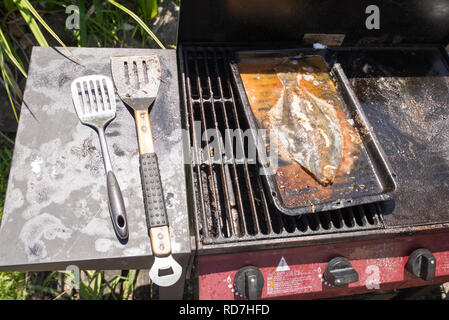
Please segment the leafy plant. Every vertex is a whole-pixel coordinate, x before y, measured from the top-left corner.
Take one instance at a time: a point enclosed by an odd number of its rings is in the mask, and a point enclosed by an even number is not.
[[[18,117],[15,108],[12,95],[9,87],[12,85],[14,86],[12,81],[8,73],[3,54],[3,50],[0,50],[0,65],[3,82],[6,92],[11,105],[17,122],[18,122]]]
[[[27,0],[23,1],[15,0],[13,0],[22,16],[29,27],[40,46],[48,46],[48,43],[45,37],[41,31],[36,21],[33,16],[36,13],[38,16],[37,12],[33,13],[30,10],[29,6],[32,7]]]
[[[117,275],[108,280],[105,280],[104,271],[98,270],[87,270],[81,271],[82,275],[78,273],[78,278],[84,279],[79,282],[79,290],[72,289],[71,287],[62,291],[57,289],[58,285],[60,286],[67,282],[68,278],[73,285],[75,276],[71,272],[65,271],[54,271],[48,274],[43,281],[37,284],[27,281],[27,273],[18,272],[0,273],[0,299],[26,299],[27,297],[40,295],[52,299],[91,300],[127,300],[132,299],[134,290],[134,284],[136,280],[137,270],[130,270],[122,271],[122,275]]]
[[[62,46],[76,59],[80,62],[78,58],[74,55],[62,41],[56,33],[52,30],[35,9],[28,0],[14,0],[14,3],[18,6],[19,10],[24,17],[37,40],[39,41],[38,36],[42,35],[43,36],[38,27],[39,31],[36,35],[35,32],[38,30],[35,30],[36,26],[33,26],[33,28],[27,20],[31,21],[30,12],[33,17],[39,21],[42,25],[52,36],[58,43]],[[39,44],[42,46],[48,46],[45,42]]]
[[[108,0],[108,2],[112,4],[121,10],[129,15],[147,32],[162,49],[165,49],[165,47],[154,34],[142,20],[133,12],[124,6],[120,4],[114,0]]]
[[[41,29],[41,26],[62,46],[79,62],[82,63],[51,28],[32,5],[29,0],[3,0],[3,5],[7,12],[4,16],[0,30],[0,68],[4,86],[14,114],[17,122],[18,116],[14,104],[12,90],[21,101],[21,95],[17,85],[12,79],[11,73],[8,69],[6,61],[12,64],[26,78],[25,66],[13,48],[10,41],[2,29],[6,25],[6,20],[13,12],[19,11],[26,24],[32,33],[37,43],[41,46],[49,46],[48,42]],[[92,6],[94,14],[86,11],[88,1],[82,0],[77,0],[76,3],[79,8],[80,20],[80,28],[74,32],[79,46],[88,46],[92,38],[99,45],[114,46],[116,43],[123,47],[123,41],[118,37],[117,32],[123,29],[126,23],[119,11],[116,11],[105,8],[104,4],[107,3],[100,0],[94,0]],[[128,15],[137,23],[139,27],[155,41],[161,48],[165,49],[165,47],[143,21],[133,12],[123,5],[113,0],[108,0],[109,3]],[[157,13],[158,5],[157,0],[141,0],[137,2],[139,10],[145,21],[152,19]],[[58,1],[46,1],[48,5],[65,7],[68,5]],[[133,35],[137,29],[135,28]],[[146,42],[145,38],[142,42]]]
[[[148,21],[152,19],[157,15],[158,11],[158,1],[156,0],[138,0],[137,2],[139,6],[141,15],[143,16],[143,21]]]
[[[2,78],[2,82],[5,89],[13,111],[15,118],[18,123],[18,117],[13,100],[13,96],[10,90],[10,86],[14,90],[15,94],[21,99],[21,94],[16,83],[12,79],[10,70],[7,65],[5,59],[5,55],[9,61],[21,72],[24,77],[28,77],[24,69],[23,63],[13,49],[12,49],[10,41],[8,40],[6,36],[0,28],[0,69]]]
[[[104,272],[97,270],[95,271],[83,271],[87,279],[86,281],[80,283],[80,287],[79,298],[82,300],[90,300],[115,299],[113,300],[122,299],[129,299],[132,295],[136,273],[136,270],[128,270],[128,276],[116,276],[108,281],[104,281]],[[119,284],[122,284],[121,294],[117,297],[116,290]]]
[[[11,42],[5,34],[2,28],[0,28],[0,69],[2,78],[2,82],[5,89],[17,122],[18,122],[18,116],[15,108],[14,97],[10,89],[12,88],[14,92],[20,100],[22,99],[20,91],[16,83],[12,78],[10,69],[7,65],[5,56],[13,66],[18,69],[25,78],[27,77],[23,63],[13,48]],[[69,52],[74,56],[66,46],[42,18],[30,3],[28,0],[4,0],[4,6],[8,11],[3,20],[10,15],[13,11],[18,10],[34,36],[37,42],[42,46],[48,46],[48,42],[37,24],[36,19],[40,22],[45,29]]]
[[[1,52],[5,54],[8,58],[11,63],[20,71],[25,78],[27,77],[27,73],[25,72],[24,67],[22,62],[15,51],[12,48],[12,46],[9,40],[0,27],[0,48]]]
[[[26,296],[26,274],[22,272],[4,272],[0,274],[0,300],[23,300]]]
[[[77,4],[79,8],[79,13],[80,17],[79,26],[80,27],[79,32],[79,41],[82,47],[89,45],[88,44],[87,30],[86,23],[86,14],[85,1],[83,0],[77,0]]]

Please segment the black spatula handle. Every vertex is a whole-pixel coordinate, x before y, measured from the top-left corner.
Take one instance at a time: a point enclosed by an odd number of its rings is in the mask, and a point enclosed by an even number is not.
[[[143,193],[144,202],[147,225],[151,228],[164,226],[168,226],[168,221],[165,204],[157,157],[156,153],[148,153],[140,155],[140,170]]]
[[[117,179],[112,171],[107,171],[107,187],[109,204],[109,208],[114,228],[117,234],[121,240],[127,239],[129,234],[128,229],[127,217],[124,202],[120,188]]]

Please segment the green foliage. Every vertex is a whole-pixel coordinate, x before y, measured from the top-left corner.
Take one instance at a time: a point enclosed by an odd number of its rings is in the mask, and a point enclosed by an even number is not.
[[[121,298],[124,299],[128,300],[131,298],[134,291],[134,285],[136,280],[137,274],[137,270],[128,270],[127,276],[123,277],[122,287]]]
[[[29,5],[30,7],[31,5],[28,1],[14,0],[14,5],[15,3],[17,7],[34,36],[40,46],[48,46],[48,43],[45,37],[41,31],[38,24],[37,23],[33,16],[35,14],[30,11]]]
[[[6,35],[4,33],[2,29],[0,27],[0,49],[1,53],[6,55],[10,62],[22,73],[24,77],[27,77],[27,73],[25,72],[24,67],[22,62],[15,51],[13,50],[10,42]]]
[[[15,9],[15,5],[13,0],[3,0],[3,3],[5,7],[8,11],[11,11]]]
[[[138,0],[139,11],[145,22],[150,20],[154,18],[157,14],[158,10],[158,1],[156,0]]]
[[[162,49],[165,49],[165,47],[143,21],[133,12],[124,6],[120,4],[114,0],[108,0],[108,2],[112,4],[130,16],[146,31]]]
[[[10,89],[10,85],[12,84],[11,78],[10,78],[6,67],[2,50],[0,50],[0,68],[4,86],[15,117],[17,122],[18,122],[18,117],[16,112],[15,107]]]
[[[34,284],[33,278],[26,286],[27,291],[27,295],[25,298],[28,296],[34,295],[38,293],[53,298],[53,299],[58,298],[64,295],[68,298],[71,298],[64,290],[61,294],[56,288],[58,282],[61,284],[64,277],[73,278],[73,273],[66,271],[53,271],[47,276],[41,284]]]
[[[9,40],[0,27],[0,70],[1,76],[3,80],[3,84],[7,93],[13,112],[17,122],[18,122],[18,116],[16,112],[12,94],[9,87],[13,88],[17,96],[21,98],[20,92],[11,78],[9,69],[6,64],[5,57],[21,72],[24,77],[28,77],[24,69],[22,62],[16,53],[12,48],[11,44]]]
[[[86,14],[85,1],[83,0],[77,0],[77,4],[79,8],[80,19],[79,24],[80,22],[79,37],[79,42],[82,47],[88,46],[87,28],[86,25]]]
[[[45,38],[43,44],[41,44],[42,39],[38,39],[37,35],[38,36],[42,35],[38,26],[34,26],[30,25],[29,21],[33,22],[34,21],[33,17],[38,20],[43,27],[51,34],[53,38],[71,54],[74,58],[80,62],[78,58],[75,56],[73,54],[62,41],[59,37],[49,26],[39,14],[31,4],[28,0],[14,0],[14,2],[18,7],[36,38],[41,46],[47,46]],[[30,15],[31,12],[32,18]]]
[[[20,272],[4,272],[0,274],[0,300],[21,300],[25,299],[26,293],[26,273]]]
[[[129,270],[127,276],[116,276],[108,281],[104,281],[104,272],[96,270],[97,271],[83,271],[87,279],[88,280],[80,282],[79,300],[101,300],[103,299],[126,300],[130,298],[134,289],[134,285],[136,273],[136,270]],[[119,295],[117,295],[116,291],[119,284],[122,284],[121,290]]]

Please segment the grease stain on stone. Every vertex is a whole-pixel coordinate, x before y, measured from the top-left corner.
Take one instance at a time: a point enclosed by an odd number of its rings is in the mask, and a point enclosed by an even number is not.
[[[103,161],[102,157],[101,152],[97,150],[95,146],[93,146],[92,142],[92,138],[89,137],[84,140],[82,146],[78,147],[71,147],[71,153],[77,156],[81,160],[85,159],[85,169],[89,170],[90,174],[93,176],[98,176],[103,168]]]
[[[114,154],[118,156],[119,157],[121,157],[125,155],[125,153],[118,145],[114,143],[113,146],[112,144]]]
[[[171,207],[173,206],[172,199],[174,199],[175,195],[171,192],[168,192],[165,198],[165,202],[167,206],[167,207]]]
[[[70,228],[65,227],[61,220],[47,213],[43,213],[26,222],[23,226],[20,233],[20,240],[23,242],[27,256],[31,260],[41,259],[47,256],[46,240],[54,240],[57,238],[64,240],[70,238],[72,231]]]
[[[120,132],[116,130],[114,130],[114,131],[106,133],[106,136],[109,137],[115,137],[120,135]]]

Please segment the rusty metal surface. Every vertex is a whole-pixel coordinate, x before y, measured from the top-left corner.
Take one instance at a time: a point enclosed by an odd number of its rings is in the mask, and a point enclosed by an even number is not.
[[[449,222],[449,73],[447,54],[436,46],[428,48],[384,48],[361,50],[342,49],[337,52],[337,60],[341,63],[372,126],[389,159],[400,186],[394,201],[385,204],[384,220],[387,226],[410,226]]]
[[[105,269],[148,268],[152,262],[152,252],[145,218],[139,170],[139,157],[135,124],[132,114],[116,95],[117,117],[106,130],[113,165],[121,187],[129,221],[129,239],[127,243],[120,243],[115,236],[108,211],[106,186],[99,143],[95,132],[78,121],[71,99],[70,84],[76,77],[92,74],[103,74],[110,77],[109,57],[113,55],[156,53],[161,61],[163,81],[157,98],[150,112],[153,134],[158,156],[168,215],[175,259],[187,264],[191,250],[184,171],[176,55],[174,50],[113,49],[105,48],[72,48],[74,53],[85,65],[78,65],[63,49],[34,47],[33,51],[13,157],[0,232],[0,269],[25,270],[48,270],[63,269],[70,264],[77,264],[80,268],[91,269],[100,268]]]

